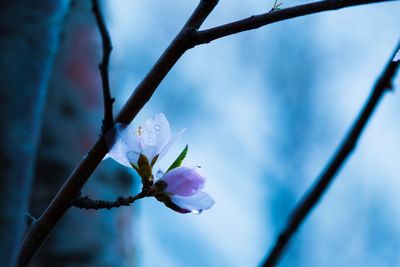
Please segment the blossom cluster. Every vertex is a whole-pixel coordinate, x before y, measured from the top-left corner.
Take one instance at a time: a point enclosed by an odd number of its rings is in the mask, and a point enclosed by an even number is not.
[[[123,165],[135,169],[141,177],[143,186],[152,190],[156,198],[167,206],[176,211],[182,213],[187,213],[191,212],[197,214],[212,207],[214,200],[206,193],[202,191],[206,181],[205,176],[200,173],[197,167],[180,166],[187,152],[187,146],[177,159],[165,173],[159,170],[156,176],[158,180],[154,181],[153,168],[154,164],[163,157],[170,148],[182,134],[184,129],[172,138],[169,123],[164,114],[160,113],[147,120],[143,126],[135,127],[132,123],[128,125],[117,123],[110,131],[107,135],[107,142],[109,147],[109,151],[105,158],[109,157]]]

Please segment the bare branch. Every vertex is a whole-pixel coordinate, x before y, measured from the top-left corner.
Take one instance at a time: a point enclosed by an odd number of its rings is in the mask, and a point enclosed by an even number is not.
[[[109,81],[108,69],[112,47],[111,39],[105,23],[104,18],[99,6],[98,0],[92,0],[92,10],[96,20],[98,26],[102,41],[103,55],[101,63],[99,64],[99,68],[102,81],[103,94],[104,110],[104,117],[102,123],[102,132],[103,136],[114,124],[113,111],[113,104],[115,99],[111,97],[111,93]]]
[[[106,209],[117,208],[123,206],[128,206],[137,200],[148,196],[144,192],[140,192],[140,193],[134,196],[123,197],[119,197],[115,200],[113,201],[97,200],[93,200],[88,197],[89,196],[75,198],[71,203],[71,205],[81,209],[96,209],[94,210],[102,209]]]
[[[197,45],[208,43],[214,40],[241,32],[256,29],[269,24],[298,17],[326,11],[339,9],[352,6],[375,3],[391,1],[397,1],[395,0],[325,0],[316,2],[278,10],[274,9],[264,14],[252,16],[248,18],[237,21],[216,27],[205,30],[199,31],[196,34],[194,42]]]
[[[369,97],[357,119],[354,123],[346,137],[332,159],[327,166],[322,172],[318,178],[316,183],[309,189],[292,213],[286,226],[279,236],[275,244],[263,265],[265,267],[271,267],[276,264],[289,241],[306,217],[318,203],[330,184],[334,179],[336,175],[355,147],[360,136],[367,124],[384,93],[392,88],[392,80],[396,73],[400,62],[393,62],[395,52],[400,48],[400,42],[395,51],[391,56],[389,61],[375,85]]]
[[[20,248],[17,266],[20,267],[27,266],[56,224],[64,214],[71,206],[71,200],[78,196],[81,190],[93,172],[107,153],[107,149],[104,137],[102,135],[89,151],[61,188],[55,197],[41,216],[32,226],[25,237]],[[193,46],[192,40],[193,32],[198,29],[216,5],[219,0],[201,0],[194,12],[182,29],[142,81],[138,86],[117,117],[116,121],[127,124],[131,122],[141,109],[145,105],[161,82],[177,61],[189,48]]]

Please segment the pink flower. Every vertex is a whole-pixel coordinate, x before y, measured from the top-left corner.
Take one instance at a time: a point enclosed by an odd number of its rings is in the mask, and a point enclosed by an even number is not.
[[[164,114],[161,113],[146,121],[143,127],[140,126],[136,127],[132,123],[128,125],[117,123],[110,131],[107,135],[107,142],[110,147],[105,159],[110,157],[122,165],[129,167],[133,164],[137,165],[137,162],[140,154],[145,155],[150,162],[158,155],[158,159],[162,157],[170,147],[184,131],[184,129],[171,139],[170,132],[170,128],[169,123]]]
[[[178,212],[185,213],[191,212],[197,214],[201,213],[204,210],[209,209],[214,205],[214,200],[206,193],[201,191],[205,184],[206,178],[197,172],[196,168],[182,167],[178,167],[168,172],[163,176],[161,180],[165,182],[167,186],[164,191],[166,193],[170,196],[172,202],[176,205],[182,209]]]

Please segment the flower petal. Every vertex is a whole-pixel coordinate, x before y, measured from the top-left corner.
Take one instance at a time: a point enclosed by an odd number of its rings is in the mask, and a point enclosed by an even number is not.
[[[106,136],[106,140],[109,150],[104,159],[111,158],[124,166],[131,167],[131,166],[127,157],[127,152],[129,148],[128,148],[127,144],[129,137],[127,129],[128,129],[127,125],[122,124],[118,123],[111,129],[110,129]]]
[[[172,195],[171,199],[176,205],[185,210],[189,210],[193,212],[199,213],[204,210],[209,209],[212,207],[215,202],[207,193],[203,192],[198,192],[197,194],[190,196],[185,197],[176,195]]]
[[[182,129],[180,132],[170,139],[164,147],[159,151],[159,155],[158,159],[162,158],[170,148],[182,135],[185,131],[185,129]]]
[[[146,121],[141,134],[139,137],[140,142],[139,143],[142,152],[150,161],[158,154],[159,154],[162,149],[167,143],[170,137],[170,127],[168,122],[164,114],[160,112],[160,114],[154,116]]]
[[[204,186],[205,182],[205,177],[198,173],[195,168],[183,167],[178,167],[166,173],[161,179],[166,182],[167,186],[164,192],[174,195],[187,196],[191,196],[195,194],[201,190]]]
[[[154,116],[146,121],[144,127],[137,127],[132,123],[128,125],[118,123],[108,132],[106,137],[109,150],[108,154],[106,155],[104,159],[110,157],[119,163],[125,166],[131,167],[131,163],[137,164],[137,161],[140,154],[144,154],[151,162],[155,156],[159,155],[162,150],[164,155],[168,149],[177,139],[181,135],[183,131],[170,140],[170,128],[169,123],[163,113],[161,113]]]
[[[133,164],[137,165],[138,164],[138,160],[141,153],[139,152],[134,151],[130,151],[126,153],[127,158],[130,163]]]

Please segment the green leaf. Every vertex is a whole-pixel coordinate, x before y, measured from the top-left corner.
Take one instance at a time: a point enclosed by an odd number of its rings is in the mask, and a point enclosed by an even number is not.
[[[173,169],[178,167],[181,166],[182,162],[185,158],[187,154],[188,150],[188,145],[186,145],[182,152],[180,154],[177,158],[168,169],[166,172],[166,173]]]

